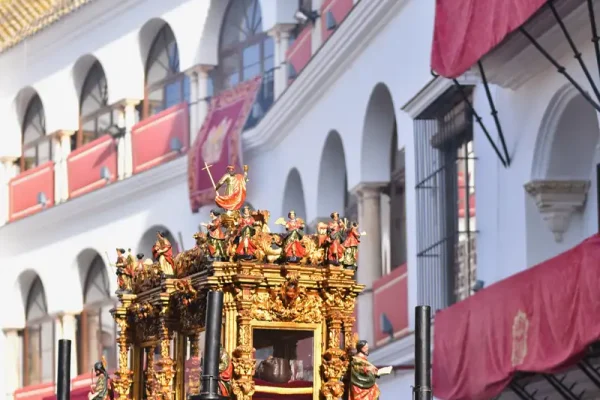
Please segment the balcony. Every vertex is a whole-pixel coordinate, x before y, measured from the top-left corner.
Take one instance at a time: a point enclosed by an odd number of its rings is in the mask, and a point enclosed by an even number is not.
[[[25,171],[9,181],[9,221],[12,222],[34,214],[40,211],[53,206],[55,197],[54,162],[47,162],[35,168]]]
[[[123,180],[133,175],[141,173],[185,155],[191,145],[192,113],[198,114],[200,102],[207,102],[211,99],[202,99],[194,103],[181,103],[164,110],[117,133],[105,134],[93,141],[72,151],[64,158],[49,162],[19,174],[8,182],[8,222],[14,222],[60,203],[79,197],[102,188],[109,184]],[[274,102],[274,68],[264,74],[260,89],[244,127],[244,131],[256,127],[269,110]],[[122,113],[123,120],[132,119],[133,107],[128,108],[116,104],[115,109]],[[60,148],[61,144],[55,141],[54,145]]]

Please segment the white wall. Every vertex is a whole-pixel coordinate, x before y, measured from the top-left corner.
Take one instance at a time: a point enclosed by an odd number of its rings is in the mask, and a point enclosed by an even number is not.
[[[285,187],[289,172],[296,167],[301,183],[307,222],[319,216],[318,205],[324,196],[340,196],[332,192],[318,192],[319,175],[324,173],[319,162],[329,131],[336,130],[341,137],[349,189],[364,181],[384,180],[388,177],[393,115],[398,130],[398,148],[404,148],[406,157],[407,217],[410,310],[416,305],[416,243],[411,232],[415,232],[414,155],[412,119],[398,110],[429,81],[429,58],[433,19],[433,4],[419,1],[389,2],[391,11],[386,13],[387,23],[377,25],[377,34],[366,33],[339,74],[307,108],[298,123],[291,127],[276,129],[279,142],[273,149],[251,154],[243,161],[251,166],[248,199],[255,207],[271,210],[274,221],[284,209]],[[143,97],[143,56],[140,49],[152,29],[142,29],[152,18],[161,18],[170,24],[177,38],[183,71],[196,64],[215,62],[216,37],[219,27],[214,18],[223,12],[221,0],[177,0],[169,3],[134,0],[124,2],[109,1],[92,3],[65,20],[0,56],[0,99],[2,119],[10,129],[1,133],[11,145],[0,148],[0,155],[19,155],[19,122],[17,94],[28,85],[38,90],[45,107],[48,131],[77,128],[78,87],[85,74],[85,66],[94,56],[102,63],[107,77],[110,101]],[[135,249],[147,230],[156,225],[166,226],[174,236],[180,231],[188,248],[193,244],[191,237],[206,216],[190,214],[188,200],[186,159],[182,158],[25,219],[0,228],[1,264],[8,265],[0,285],[5,301],[15,305],[0,316],[0,327],[19,328],[24,325],[24,300],[34,272],[40,276],[45,288],[50,313],[82,310],[81,255],[94,251],[105,257],[106,251],[113,260],[115,247],[131,247],[133,251],[149,254],[150,249]],[[292,84],[285,96],[298,96],[302,88]],[[319,55],[324,58],[335,41],[330,40]],[[335,176],[344,178],[343,167]]]
[[[538,68],[539,73],[516,90],[492,88],[495,100],[511,160],[510,168],[503,168],[480,128],[475,125],[476,177],[476,190],[478,237],[478,277],[488,285],[563,252],[597,231],[595,165],[599,159],[597,147],[584,137],[600,135],[589,124],[582,126],[582,120],[590,121],[590,113],[598,114],[584,103],[578,106],[576,112],[566,117],[568,126],[560,141],[554,133],[561,127],[553,126],[546,121],[561,115],[564,108],[549,109],[558,93],[575,90],[569,82],[552,67],[543,63],[529,68]],[[592,179],[584,212],[573,214],[570,226],[561,243],[557,243],[541,216],[533,199],[524,189],[524,185],[534,179]],[[483,118],[488,129],[500,148],[500,144],[483,87],[479,85],[475,93],[475,107]],[[579,66],[569,51],[558,60],[590,94],[592,91]],[[538,176],[533,172],[537,170],[535,156],[548,159],[552,149],[560,155],[553,158],[551,171]],[[592,44],[587,39],[578,44],[591,71],[597,68]],[[582,155],[592,147],[592,159],[586,158],[584,167],[580,166]],[[573,164],[587,170],[582,174],[572,172]],[[544,140],[546,148],[542,146]]]

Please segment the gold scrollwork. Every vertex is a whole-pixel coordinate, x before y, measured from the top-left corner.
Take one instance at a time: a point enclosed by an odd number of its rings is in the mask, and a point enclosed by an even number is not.
[[[291,276],[280,286],[279,290],[272,289],[268,292],[259,292],[254,297],[252,307],[252,317],[261,321],[275,321],[317,323],[322,321],[322,298],[315,294],[308,294],[306,288],[298,283],[299,280],[297,276]]]

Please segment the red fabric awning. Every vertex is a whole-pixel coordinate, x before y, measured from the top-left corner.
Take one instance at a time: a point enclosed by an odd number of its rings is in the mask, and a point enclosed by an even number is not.
[[[600,235],[595,235],[572,249],[534,267],[494,284],[467,299],[435,314],[433,376],[433,392],[435,397],[444,400],[480,400],[493,398],[505,389],[516,372],[550,373],[569,366],[584,354],[588,346],[600,339]]]
[[[504,40],[506,36],[521,26],[540,9],[547,0],[436,0],[434,33],[432,46],[431,67],[437,74],[449,78],[455,78],[461,75],[491,50]]]

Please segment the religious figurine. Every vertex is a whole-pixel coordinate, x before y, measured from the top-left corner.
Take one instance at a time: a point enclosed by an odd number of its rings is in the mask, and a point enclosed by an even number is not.
[[[346,238],[342,244],[344,251],[344,255],[342,260],[342,264],[347,268],[357,268],[358,256],[358,248],[360,241],[360,237],[366,233],[360,233],[358,229],[358,223],[353,221],[350,228],[346,234]]]
[[[205,164],[205,168],[213,184],[216,194],[215,201],[218,206],[228,211],[239,210],[245,202],[246,196],[246,184],[248,181],[248,165],[243,166],[244,174],[235,174],[235,168],[232,164],[227,167],[227,171],[219,181],[215,184],[214,180],[210,171],[211,165]],[[225,190],[223,194],[219,194],[219,189],[225,185]]]
[[[125,250],[121,248],[116,248],[117,255],[117,259],[115,265],[116,269],[118,289],[117,293],[130,293],[132,289],[133,270],[127,261],[125,254]]]
[[[376,380],[380,377],[391,372],[391,367],[388,367],[379,369],[368,361],[369,349],[367,341],[363,340],[358,340],[356,347],[356,355],[353,356],[350,365],[350,381],[349,400],[378,400],[380,393]]]
[[[208,232],[208,244],[209,256],[212,261],[220,261],[224,259],[226,254],[225,242],[226,238],[221,226],[220,213],[217,209],[210,212],[211,223],[202,223],[201,225],[207,228]]]
[[[291,210],[288,214],[288,219],[287,223],[283,218],[280,218],[274,223],[285,226],[287,233],[284,240],[283,247],[286,260],[290,262],[296,263],[306,255],[306,250],[301,241],[304,235],[305,222],[300,218],[296,218],[295,210]]]
[[[154,258],[159,264],[163,274],[168,277],[174,276],[174,266],[172,246],[168,239],[166,237],[166,232],[157,232],[157,240],[154,245],[152,249],[152,253]]]
[[[226,351],[222,345],[220,349],[219,374],[219,380],[218,382],[220,395],[229,398],[232,394],[231,381],[233,373],[233,367],[231,359]]]
[[[88,396],[88,400],[110,400],[114,399],[114,389],[112,381],[109,376],[106,370],[106,361],[104,357],[102,357],[102,361],[95,363],[93,369],[96,380],[96,382],[91,384],[91,390]]]
[[[238,223],[238,231],[237,235],[238,243],[235,252],[237,258],[246,259],[252,259],[256,250],[256,246],[251,239],[254,235],[256,230],[255,227],[257,223],[250,213],[250,207],[247,205],[243,207],[241,216]]]
[[[344,249],[342,245],[344,232],[346,228],[345,222],[341,220],[337,211],[330,214],[331,220],[328,225],[327,229],[328,237],[327,260],[330,264],[339,265],[344,255]]]

